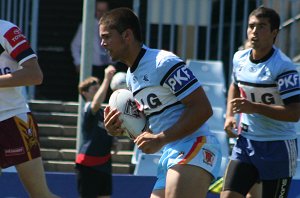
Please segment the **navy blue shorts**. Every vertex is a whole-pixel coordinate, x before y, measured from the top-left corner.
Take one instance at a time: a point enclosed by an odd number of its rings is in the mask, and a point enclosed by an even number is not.
[[[282,178],[292,177],[296,173],[297,159],[297,139],[290,140],[274,141],[255,141],[247,139],[240,135],[232,151],[231,160],[238,160],[245,163],[252,164],[257,169],[260,180],[272,180]]]

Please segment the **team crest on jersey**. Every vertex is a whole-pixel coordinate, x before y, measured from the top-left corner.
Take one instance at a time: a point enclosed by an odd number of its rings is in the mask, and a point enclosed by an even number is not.
[[[215,155],[212,151],[205,149],[203,149],[203,162],[211,166],[213,165],[215,159]]]
[[[296,71],[294,72],[288,72],[280,76],[279,75],[278,82],[279,92],[281,93],[288,92],[293,90],[298,89],[300,88],[299,83],[299,75]]]
[[[183,66],[178,67],[169,75],[165,81],[166,84],[173,90],[175,94],[180,91],[184,88],[192,81],[196,79],[192,72],[186,67],[182,65]]]
[[[149,78],[147,74],[143,76],[143,81],[144,81],[148,82],[149,80]]]
[[[254,67],[250,67],[249,69],[250,70],[248,71],[253,73],[257,71],[258,70]]]

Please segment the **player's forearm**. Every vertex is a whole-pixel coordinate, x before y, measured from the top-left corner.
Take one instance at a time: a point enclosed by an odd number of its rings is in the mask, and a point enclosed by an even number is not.
[[[172,142],[185,137],[193,133],[210,118],[213,112],[209,105],[201,105],[201,107],[198,103],[198,108],[196,107],[197,106],[186,109],[178,121],[171,127],[160,134],[159,135],[164,143],[165,144]]]
[[[42,83],[43,79],[43,74],[39,67],[39,66],[35,58],[34,58],[27,61],[22,64],[23,68],[12,73],[7,74],[3,75],[0,76],[0,87],[9,87],[22,86],[37,85]]]
[[[299,120],[300,103],[296,103],[290,104],[287,106],[272,105],[268,105],[261,103],[255,103],[253,104],[254,110],[254,112],[273,119],[281,121],[296,122]]]
[[[226,116],[227,117],[233,117],[234,115],[234,114],[232,110],[232,105],[230,101],[235,98],[239,97],[239,91],[237,87],[232,83],[229,88],[228,92],[227,101]]]

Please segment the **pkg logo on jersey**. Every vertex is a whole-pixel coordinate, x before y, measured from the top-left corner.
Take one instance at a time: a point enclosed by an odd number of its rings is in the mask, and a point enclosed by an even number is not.
[[[299,74],[297,73],[288,73],[279,77],[278,82],[279,91],[280,93],[296,89],[296,88],[300,88],[299,83]]]
[[[190,82],[195,79],[196,79],[192,72],[184,66],[183,66],[176,68],[168,77],[165,81],[166,84],[176,93],[185,87]]]
[[[12,47],[14,47],[19,43],[22,41],[26,40],[25,36],[22,33],[17,27],[14,27],[12,28],[5,33],[4,36]]]

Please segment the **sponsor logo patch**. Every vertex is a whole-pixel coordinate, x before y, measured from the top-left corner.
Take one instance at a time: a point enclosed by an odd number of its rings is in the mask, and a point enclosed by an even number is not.
[[[176,93],[182,89],[190,82],[195,79],[195,77],[191,71],[192,70],[187,69],[185,66],[181,66],[181,67],[176,68],[168,77],[165,82],[174,92],[175,93]]]
[[[285,75],[284,75],[279,78],[278,83],[280,93],[283,92],[295,89],[295,88],[299,88],[300,87],[299,84],[299,74],[297,73],[289,73]]]
[[[26,40],[25,36],[22,33],[17,27],[14,27],[12,28],[6,32],[4,36],[8,41],[11,46],[14,47],[19,43],[22,41]]]
[[[4,154],[5,152],[5,156],[15,156],[24,154],[25,152],[23,147],[18,147],[20,148],[9,149],[5,149]]]

